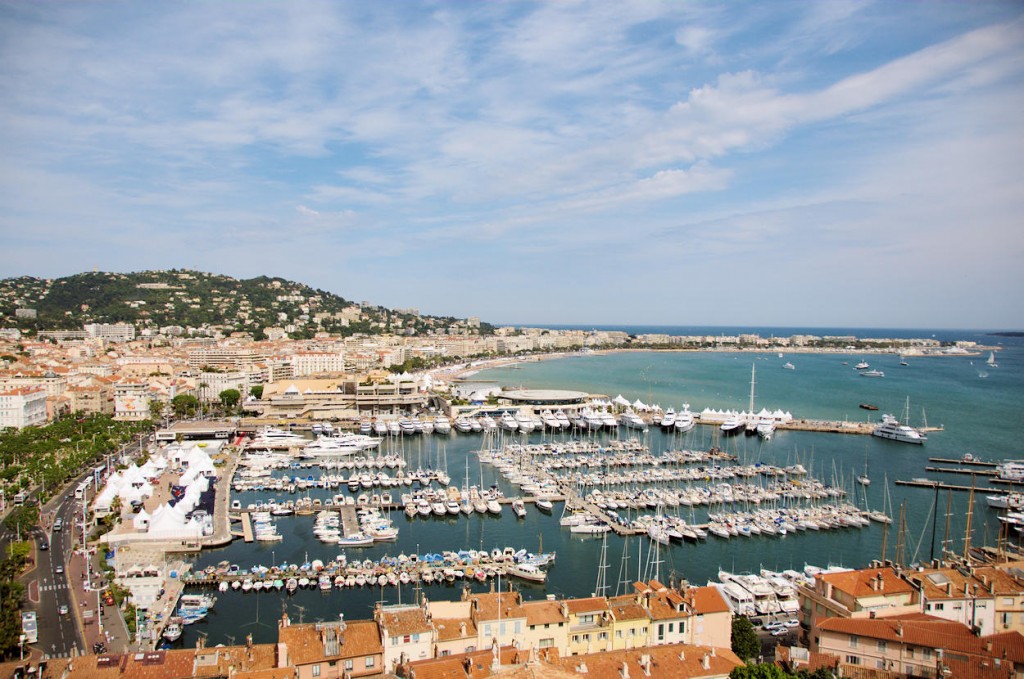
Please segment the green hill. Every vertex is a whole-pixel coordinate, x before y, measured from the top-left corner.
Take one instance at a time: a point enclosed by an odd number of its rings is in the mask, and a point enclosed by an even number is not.
[[[130,273],[89,272],[57,279],[24,277],[0,280],[0,326],[34,330],[80,329],[87,323],[133,323],[137,329],[176,326],[187,328],[211,328],[249,332],[260,338],[267,327],[289,328],[292,338],[307,338],[320,331],[349,335],[357,333],[375,334],[390,333],[422,334],[466,323],[453,317],[422,316],[409,311],[397,311],[378,306],[361,306],[335,294],[281,278],[260,277],[242,280],[220,275],[186,270],[167,270]],[[35,309],[36,318],[16,317],[16,309]],[[479,332],[487,334],[494,328],[482,323]]]

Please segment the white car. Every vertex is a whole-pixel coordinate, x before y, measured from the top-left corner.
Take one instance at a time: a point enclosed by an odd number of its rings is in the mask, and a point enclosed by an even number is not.
[[[783,623],[787,628],[791,628],[798,627],[800,623],[797,619],[789,619]]]
[[[789,633],[789,629],[785,627],[775,629],[770,633],[774,636],[781,636],[785,635]]]

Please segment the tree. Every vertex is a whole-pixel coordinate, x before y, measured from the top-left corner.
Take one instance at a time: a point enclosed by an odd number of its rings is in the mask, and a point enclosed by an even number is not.
[[[159,421],[163,414],[165,403],[157,399],[151,399],[149,402],[149,408],[151,419],[155,422]]]
[[[199,400],[195,396],[188,394],[179,394],[172,399],[171,404],[173,410],[178,417],[182,417],[194,415],[199,406]]]
[[[224,408],[226,413],[230,413],[235,406],[241,401],[241,395],[238,389],[227,389],[220,392],[219,399]]]
[[[263,385],[255,385],[250,388],[250,395],[251,395],[258,400],[262,398],[264,387]]]
[[[794,679],[798,676],[787,672],[776,665],[772,663],[761,663],[759,664],[749,664],[745,666],[734,668],[729,675],[729,679]]]
[[[755,658],[760,654],[760,643],[752,623],[746,616],[735,616],[732,623],[731,645],[733,650],[739,657],[745,661]]]

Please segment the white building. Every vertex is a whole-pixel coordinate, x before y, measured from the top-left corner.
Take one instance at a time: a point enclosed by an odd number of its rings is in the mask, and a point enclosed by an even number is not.
[[[46,390],[38,387],[23,387],[0,392],[0,429],[11,427],[18,429],[45,424],[47,420]]]
[[[136,335],[134,326],[130,324],[95,324],[86,324],[84,327],[85,332],[91,337],[105,339],[112,341],[130,341],[135,339]]]
[[[297,352],[292,357],[292,364],[295,377],[323,374],[337,374],[345,372],[345,356],[343,352]]]

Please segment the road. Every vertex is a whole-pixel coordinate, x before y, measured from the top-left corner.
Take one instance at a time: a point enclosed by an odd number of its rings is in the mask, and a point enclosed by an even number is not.
[[[24,608],[37,611],[38,643],[32,646],[38,651],[51,657],[68,657],[74,649],[91,652],[92,643],[101,638],[97,609],[99,602],[98,592],[85,581],[86,560],[81,550],[82,536],[82,501],[74,498],[75,490],[81,482],[92,475],[91,469],[72,481],[43,507],[41,513],[41,525],[22,531],[22,538],[33,538],[35,545],[36,567],[19,579],[26,585],[26,599]],[[111,626],[119,632],[116,636],[125,637],[124,627],[113,607],[105,607],[104,626],[110,619]],[[10,543],[17,538],[16,531],[4,530],[0,537],[0,548],[6,551]],[[133,459],[137,458],[142,447],[139,440],[126,445],[122,451]],[[62,530],[52,530],[57,519],[62,520]],[[35,501],[39,491],[33,491],[27,502]],[[68,606],[68,614],[60,615],[59,607]],[[48,543],[49,549],[39,549],[43,543]],[[59,564],[63,572],[56,572]],[[93,569],[93,582],[97,578]]]

